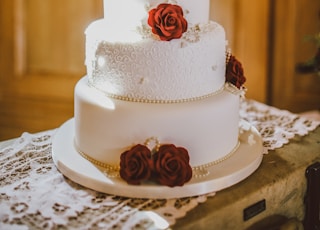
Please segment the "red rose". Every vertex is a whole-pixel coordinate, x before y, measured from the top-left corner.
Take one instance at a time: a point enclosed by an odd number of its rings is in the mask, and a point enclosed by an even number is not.
[[[176,147],[172,144],[168,144],[160,147],[158,151],[153,155],[154,165],[154,178],[158,183],[172,187],[177,186],[181,186],[190,180],[192,176],[192,169],[189,163],[189,156],[187,150],[181,147]]]
[[[161,40],[165,41],[169,41],[177,38],[181,38],[182,34],[187,31],[188,24],[186,20],[183,16],[183,12],[180,6],[176,5],[168,4],[163,3],[163,4],[158,5],[158,7],[149,11],[148,23],[151,27],[153,33],[159,36]]]
[[[235,57],[231,55],[226,67],[226,81],[231,83],[237,87],[238,88],[239,88],[245,83],[246,79],[244,75],[244,73],[243,68],[241,64]]]
[[[129,184],[139,185],[142,181],[147,180],[150,178],[153,166],[153,163],[151,157],[151,152],[146,146],[138,144],[127,151],[121,154],[120,159],[120,174],[121,178],[125,180]]]

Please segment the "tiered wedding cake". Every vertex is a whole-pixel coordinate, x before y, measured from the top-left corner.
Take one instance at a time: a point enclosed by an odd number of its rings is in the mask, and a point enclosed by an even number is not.
[[[209,20],[209,0],[104,0],[104,19],[93,22],[86,31],[86,56],[87,76],[79,81],[75,89],[75,145],[78,152],[90,162],[107,169],[110,174],[117,173],[130,184],[139,184],[145,181],[154,181],[171,187],[180,186],[197,176],[205,176],[206,168],[226,159],[234,153],[239,145],[239,101],[243,91],[242,86],[245,80],[240,63],[231,55],[226,52],[226,43],[225,32],[222,26]]]

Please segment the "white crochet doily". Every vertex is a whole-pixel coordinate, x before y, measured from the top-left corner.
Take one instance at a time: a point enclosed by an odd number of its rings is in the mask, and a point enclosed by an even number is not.
[[[135,199],[112,196],[85,188],[65,178],[56,168],[51,157],[51,142],[56,130],[51,130],[45,132],[34,134],[25,133],[10,146],[0,150],[0,229],[135,229],[164,229],[174,224],[177,219],[185,216],[187,212],[194,208],[200,203],[205,202],[209,196],[213,196],[214,194],[178,199]],[[282,146],[296,135],[305,135],[319,126],[320,122],[312,120],[250,100],[246,100],[242,103],[240,112],[241,118],[254,125],[261,134],[264,144],[264,153]]]

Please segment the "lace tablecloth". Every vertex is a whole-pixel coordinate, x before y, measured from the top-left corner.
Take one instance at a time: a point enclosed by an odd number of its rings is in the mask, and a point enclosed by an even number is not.
[[[200,203],[205,202],[209,196],[214,196],[214,193],[201,196],[178,199],[136,199],[120,197],[97,192],[83,187],[65,178],[56,168],[51,157],[51,142],[56,130],[50,130],[45,132],[34,134],[25,133],[10,146],[0,150],[0,229],[164,229],[173,225],[177,219],[185,216],[187,212],[194,208]],[[262,136],[264,145],[264,153],[267,154],[269,150],[280,148],[296,135],[306,135],[317,127],[320,123],[289,112],[265,105],[252,100],[245,100],[241,105],[240,116],[245,120],[255,126]]]

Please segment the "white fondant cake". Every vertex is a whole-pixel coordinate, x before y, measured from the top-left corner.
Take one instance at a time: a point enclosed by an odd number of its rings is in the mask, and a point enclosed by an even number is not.
[[[156,146],[162,144],[173,144],[187,149],[192,170],[202,169],[222,160],[235,151],[238,144],[238,134],[240,90],[239,84],[233,87],[226,83],[226,41],[223,27],[209,20],[209,0],[177,0],[173,1],[155,0],[104,0],[105,18],[92,23],[86,31],[86,63],[88,75],[79,81],[75,89],[75,145],[79,152],[90,161],[116,169],[120,165],[120,155],[138,144],[144,144],[152,140]]]

